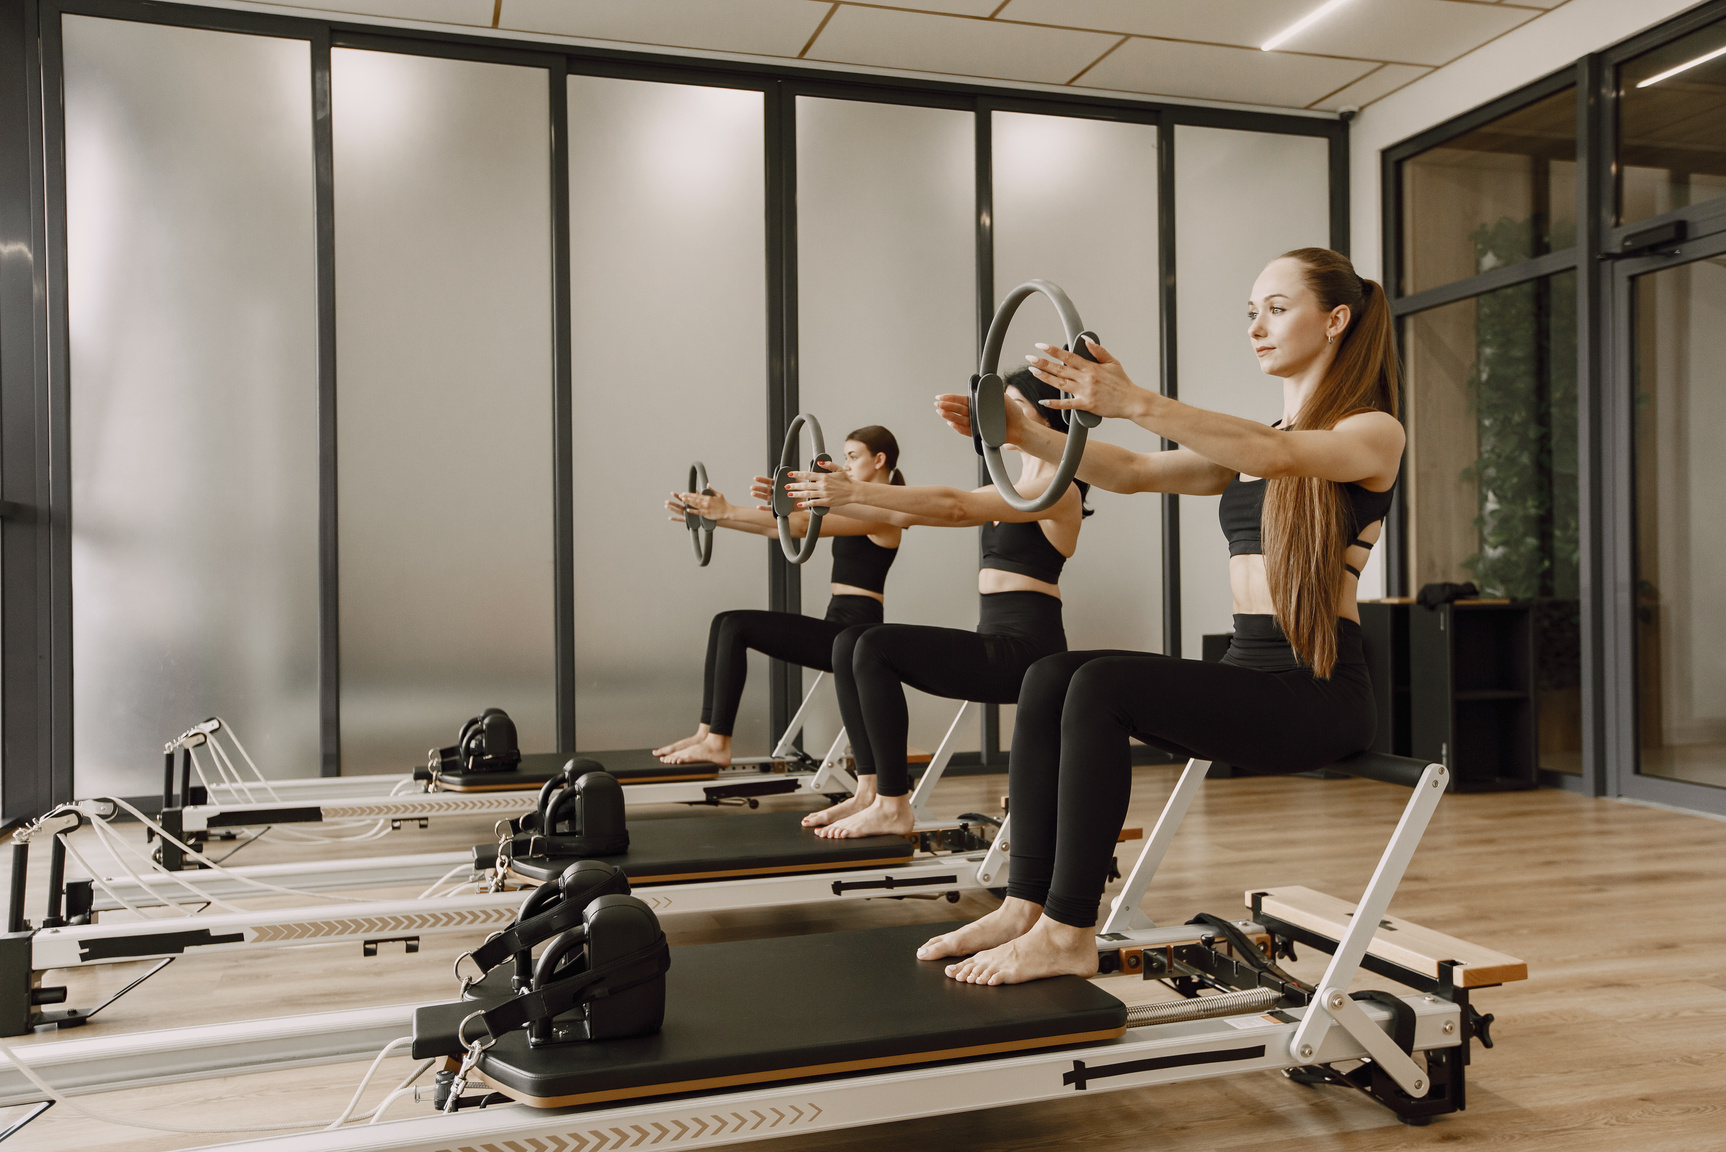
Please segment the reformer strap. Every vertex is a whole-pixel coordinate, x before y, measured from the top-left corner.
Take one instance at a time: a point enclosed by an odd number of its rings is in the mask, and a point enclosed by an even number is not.
[[[669,946],[662,931],[653,944],[607,963],[520,995],[485,1012],[481,1019],[490,1035],[497,1039],[537,1019],[551,1019],[585,1002],[617,994],[647,983],[669,970]]]
[[[589,903],[599,896],[609,894],[628,894],[628,884],[622,873],[618,872],[617,877],[623,883],[605,885],[601,890],[589,894],[587,900],[562,900],[556,906],[512,926],[471,951],[470,956],[482,972],[488,973],[511,957],[565,931],[581,926]]]

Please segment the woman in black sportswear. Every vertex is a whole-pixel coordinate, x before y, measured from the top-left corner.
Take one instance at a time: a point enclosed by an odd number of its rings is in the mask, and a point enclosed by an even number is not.
[[[882,515],[904,525],[983,526],[979,622],[975,631],[898,624],[848,627],[834,641],[832,660],[840,709],[851,745],[859,787],[857,795],[803,820],[821,836],[841,838],[912,832],[907,763],[908,719],[905,684],[935,696],[991,703],[1014,703],[1026,669],[1040,658],[1066,649],[1058,582],[1063,565],[1076,549],[1084,508],[1082,483],[1045,511],[1025,514],[1010,508],[992,485],[972,491],[936,486],[886,488],[861,486],[842,474],[795,473],[788,489],[803,508],[818,504],[848,512],[866,502],[859,515]],[[1058,392],[1023,370],[1006,377],[1020,419],[1049,431],[1050,420],[1064,427],[1065,415],[1027,402],[1053,398]],[[1025,454],[1018,489],[1030,496],[1044,491],[1053,475],[1053,465]]]
[[[1119,363],[1098,347],[1096,365],[1042,344],[1032,362],[1040,375],[1073,395],[1058,405],[1132,420],[1183,448],[1144,455],[1092,440],[1078,474],[1110,491],[1220,494],[1235,613],[1235,633],[1223,663],[1212,664],[1135,652],[1074,652],[1046,658],[1027,673],[1019,701],[1009,769],[1013,819],[1008,897],[999,911],[920,948],[919,957],[969,956],[946,970],[958,981],[995,984],[1098,971],[1095,925],[1109,862],[1129,801],[1131,735],[1182,757],[1218,760],[1274,774],[1314,769],[1369,746],[1375,727],[1374,704],[1362,654],[1356,595],[1358,572],[1381,529],[1406,439],[1396,415],[1397,370],[1388,305],[1381,285],[1360,279],[1345,256],[1323,249],[1299,249],[1270,262],[1253,287],[1246,331],[1263,373],[1281,379],[1284,417],[1273,427],[1183,404],[1134,386]],[[1025,450],[1045,459],[1059,458],[1062,438],[1047,430],[1019,430]],[[955,426],[969,426],[964,397],[945,397],[942,408]]]
[[[706,655],[701,719],[695,734],[653,751],[665,763],[731,763],[733,730],[745,683],[748,649],[796,664],[830,672],[833,641],[845,627],[883,621],[885,580],[901,542],[901,526],[843,515],[823,517],[819,534],[832,538],[831,600],[822,620],[787,612],[740,610],[719,613],[712,621]],[[882,426],[868,426],[849,433],[844,444],[843,474],[861,486],[905,485],[897,464],[899,448],[891,432]],[[674,493],[666,506],[681,525],[686,506],[723,527],[777,538],[776,520],[768,509],[731,505],[722,494]],[[795,534],[800,537],[806,528],[805,513],[792,517]]]

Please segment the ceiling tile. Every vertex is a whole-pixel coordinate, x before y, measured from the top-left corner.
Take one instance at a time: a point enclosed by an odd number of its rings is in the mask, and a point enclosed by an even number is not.
[[[1255,47],[1295,19],[1286,0],[1061,0],[1011,0],[997,18],[1166,38]]]
[[[1384,96],[1429,73],[1432,69],[1422,66],[1398,64],[1386,64],[1366,76],[1311,106],[1320,110],[1335,111],[1345,107],[1360,108]]]
[[[500,27],[512,30],[718,51],[796,57],[831,8],[824,0],[503,0]]]
[[[1081,78],[1078,85],[1152,94],[1301,108],[1364,76],[1376,66],[1372,63],[1292,54],[1135,38],[1122,45]]]
[[[1356,0],[1280,46],[1286,50],[1440,66],[1542,13],[1525,8],[1447,0]]]
[[[1115,36],[1097,33],[1049,30],[1014,24],[848,6],[841,6],[808,52],[810,59],[890,68],[1062,84],[1087,67],[1119,40]]]
[[[493,0],[287,0],[295,6],[337,13],[489,27],[492,21]]]
[[[866,0],[871,6],[982,17],[989,17],[1000,7],[1002,0]]]

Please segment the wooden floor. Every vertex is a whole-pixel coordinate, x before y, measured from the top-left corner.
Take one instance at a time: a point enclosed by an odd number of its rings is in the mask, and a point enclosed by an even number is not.
[[[1405,1127],[1367,1099],[1339,1089],[1300,1087],[1275,1074],[1253,1074],[740,1146],[788,1152],[909,1147],[989,1152],[1081,1145],[1091,1152],[1155,1149],[1354,1150],[1439,1147],[1692,1152],[1726,1145],[1726,920],[1717,917],[1726,887],[1726,823],[1613,801],[1543,792],[1446,797],[1392,909],[1397,915],[1525,958],[1532,974],[1526,983],[1480,992],[1475,1005],[1496,1015],[1496,1050],[1478,1051],[1470,1071],[1469,1110],[1420,1129]],[[1356,899],[1408,794],[1390,786],[1353,780],[1243,779],[1208,782],[1144,907],[1158,923],[1182,922],[1197,912],[1238,913],[1246,887],[1298,884]],[[104,1013],[84,1035],[444,997],[453,991],[450,960],[473,941],[427,939],[422,953],[362,959],[356,945],[182,960]],[[221,1126],[336,1116],[364,1068],[364,1062],[78,1098],[86,1107],[156,1121]],[[977,915],[993,903],[978,895],[962,901],[883,900],[750,914],[667,918],[673,945]],[[153,1133],[86,1120],[57,1106],[7,1145],[32,1150],[195,1148],[239,1137]],[[992,811],[1004,786],[998,777],[969,777],[942,783],[938,809]],[[368,851],[431,851],[482,837],[483,828],[393,833]],[[1148,826],[1174,778],[1173,768],[1139,768],[1132,822]],[[72,976],[72,1003],[87,1003],[138,967],[122,965]],[[1113,977],[1105,986],[1127,1001],[1160,998],[1160,985]],[[409,1066],[392,1059],[365,1100],[368,1108]],[[1295,970],[1311,980],[1322,966],[1304,949]],[[243,853],[262,863],[275,851],[260,846]],[[406,1103],[391,1115],[408,1116],[428,1107]]]

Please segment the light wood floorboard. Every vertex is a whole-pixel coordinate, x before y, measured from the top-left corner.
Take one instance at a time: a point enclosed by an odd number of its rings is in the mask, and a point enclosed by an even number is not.
[[[1107,1152],[1149,1149],[1368,1150],[1443,1146],[1657,1152],[1726,1148],[1726,925],[1713,916],[1726,883],[1726,823],[1613,801],[1547,791],[1445,798],[1392,910],[1399,916],[1526,959],[1529,981],[1476,993],[1476,1006],[1496,1015],[1496,1050],[1478,1052],[1470,1071],[1469,1110],[1422,1129],[1407,1128],[1364,1097],[1335,1088],[1302,1088],[1276,1075],[1239,1076],[741,1146],[779,1152],[839,1152],[895,1146],[1005,1152],[1062,1145]],[[1238,913],[1243,889],[1300,883],[1350,900],[1357,898],[1407,796],[1395,787],[1353,780],[1243,779],[1207,783],[1144,906],[1158,923],[1182,922],[1198,912]],[[451,993],[450,960],[473,941],[428,939],[415,957],[394,946],[369,961],[352,945],[182,960],[104,1013],[85,1035],[445,997]],[[80,1098],[89,1107],[166,1122],[219,1126],[336,1115],[364,1067],[364,1062]],[[975,916],[994,901],[973,895],[963,901],[883,900],[746,914],[667,918],[673,945]],[[233,1137],[150,1133],[86,1120],[57,1107],[12,1140],[20,1150],[168,1150],[203,1146]],[[482,826],[399,832],[365,848],[367,855],[459,848],[485,834]],[[994,810],[1005,782],[996,776],[944,781],[937,800],[942,810]],[[1175,777],[1174,767],[1138,768],[1131,823],[1149,826]],[[72,1003],[86,1003],[129,978],[133,964],[72,975]],[[1161,998],[1160,985],[1116,977],[1106,984],[1126,1001]],[[409,1066],[392,1059],[366,1099],[368,1108]],[[1310,979],[1322,970],[1322,959],[1303,949],[1295,970]],[[288,850],[259,845],[235,861],[287,858]]]

